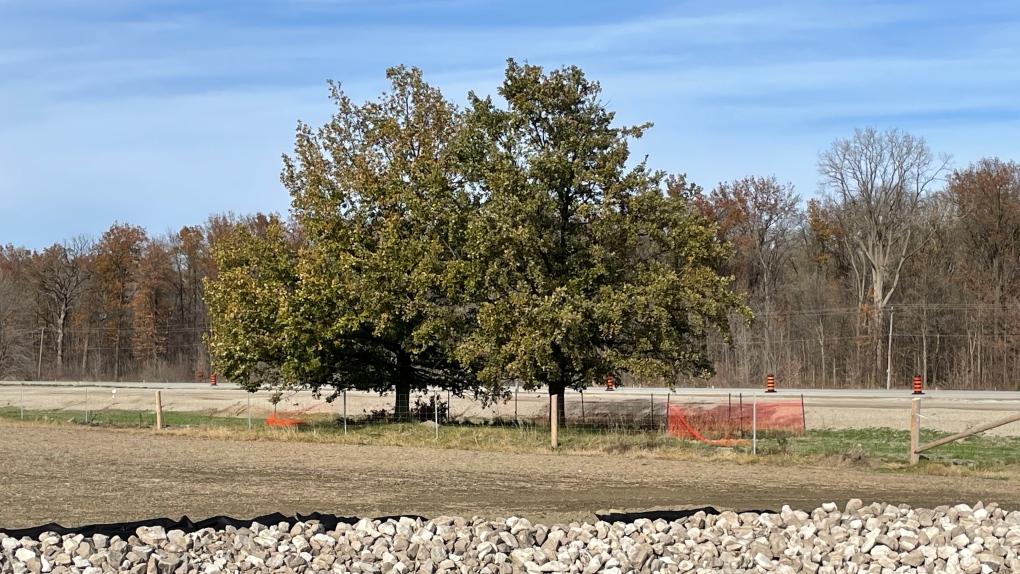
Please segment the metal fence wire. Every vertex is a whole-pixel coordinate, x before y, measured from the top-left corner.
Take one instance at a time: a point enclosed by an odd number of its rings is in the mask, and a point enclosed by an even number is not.
[[[550,400],[546,392],[515,390],[508,400],[487,404],[468,396],[459,397],[443,389],[411,393],[408,416],[400,420],[394,413],[394,395],[349,391],[330,397],[302,391],[275,394],[269,391],[247,392],[225,383],[214,387],[191,384],[163,385],[158,389],[140,384],[116,387],[83,383],[58,386],[0,383],[0,418],[143,427],[157,425],[157,391],[163,426],[223,426],[227,427],[294,426],[336,427],[346,430],[362,426],[429,422],[447,425],[527,426],[541,428],[549,425]],[[745,438],[754,423],[750,396],[732,394],[719,397],[689,397],[662,389],[607,392],[601,388],[586,392],[566,391],[559,423],[562,428],[600,432],[664,432],[677,437],[698,440]],[[802,433],[806,429],[803,399],[767,400],[757,395],[757,428]]]

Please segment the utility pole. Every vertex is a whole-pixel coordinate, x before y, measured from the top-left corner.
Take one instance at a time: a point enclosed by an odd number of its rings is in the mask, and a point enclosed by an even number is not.
[[[41,380],[41,366],[43,353],[44,339],[44,335],[45,327],[40,327],[40,340],[38,361],[37,374],[37,380]]]
[[[891,390],[891,368],[892,360],[891,351],[892,345],[893,325],[894,311],[891,310],[890,315],[890,322],[887,353],[887,390]]]

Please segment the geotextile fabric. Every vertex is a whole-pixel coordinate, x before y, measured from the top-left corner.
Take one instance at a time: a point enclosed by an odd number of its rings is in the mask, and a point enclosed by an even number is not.
[[[166,531],[177,529],[189,534],[207,528],[222,530],[229,526],[240,528],[250,527],[254,521],[267,526],[285,522],[292,525],[298,522],[318,521],[328,531],[334,530],[338,524],[344,523],[352,525],[357,523],[361,518],[317,513],[289,516],[279,513],[275,513],[248,519],[239,519],[223,516],[217,516],[195,522],[185,516],[178,520],[163,518],[129,522],[87,525],[78,527],[65,527],[54,522],[34,527],[21,529],[7,529],[0,527],[0,533],[19,539],[27,536],[37,540],[43,532],[53,532],[59,535],[72,534],[80,534],[87,538],[97,534],[105,535],[110,537],[117,536],[125,540],[134,535],[139,527],[161,526]],[[720,512],[713,507],[702,507],[685,510],[655,510],[649,511],[596,514],[596,519],[611,523],[620,522],[631,523],[639,519],[657,520],[662,519],[668,522],[683,520],[700,512],[710,515],[716,515]],[[400,518],[400,516],[389,516],[376,519],[383,521]],[[426,518],[414,515],[400,515],[415,519],[427,520]],[[765,510],[754,510],[749,512],[761,513],[772,512]]]

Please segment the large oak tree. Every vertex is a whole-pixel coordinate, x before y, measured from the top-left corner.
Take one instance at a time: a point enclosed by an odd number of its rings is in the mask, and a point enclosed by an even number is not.
[[[499,94],[507,106],[472,95],[459,151],[466,180],[484,199],[469,229],[470,269],[465,287],[476,307],[477,325],[460,347],[460,357],[477,368],[480,378],[490,386],[515,379],[528,388],[547,387],[554,447],[557,443],[555,430],[563,416],[563,395],[566,388],[582,389],[620,371],[660,378],[670,385],[679,374],[706,374],[713,368],[705,352],[705,337],[712,328],[728,334],[728,315],[742,306],[726,286],[730,280],[717,272],[727,255],[710,225],[690,208],[692,187],[676,180],[671,196],[664,193],[664,174],[649,170],[643,161],[629,168],[629,140],[640,136],[648,126],[619,127],[600,98],[601,88],[574,66],[545,72],[539,67],[510,61]]]

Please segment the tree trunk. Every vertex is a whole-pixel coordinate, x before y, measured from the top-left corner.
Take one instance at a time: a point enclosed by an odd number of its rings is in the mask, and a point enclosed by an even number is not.
[[[395,384],[395,400],[394,417],[397,422],[408,422],[410,419],[410,382],[406,379],[402,379]]]
[[[58,318],[57,324],[56,343],[56,369],[58,379],[63,373],[63,360],[64,340],[65,326],[67,319],[67,311],[65,308],[61,308]]]

